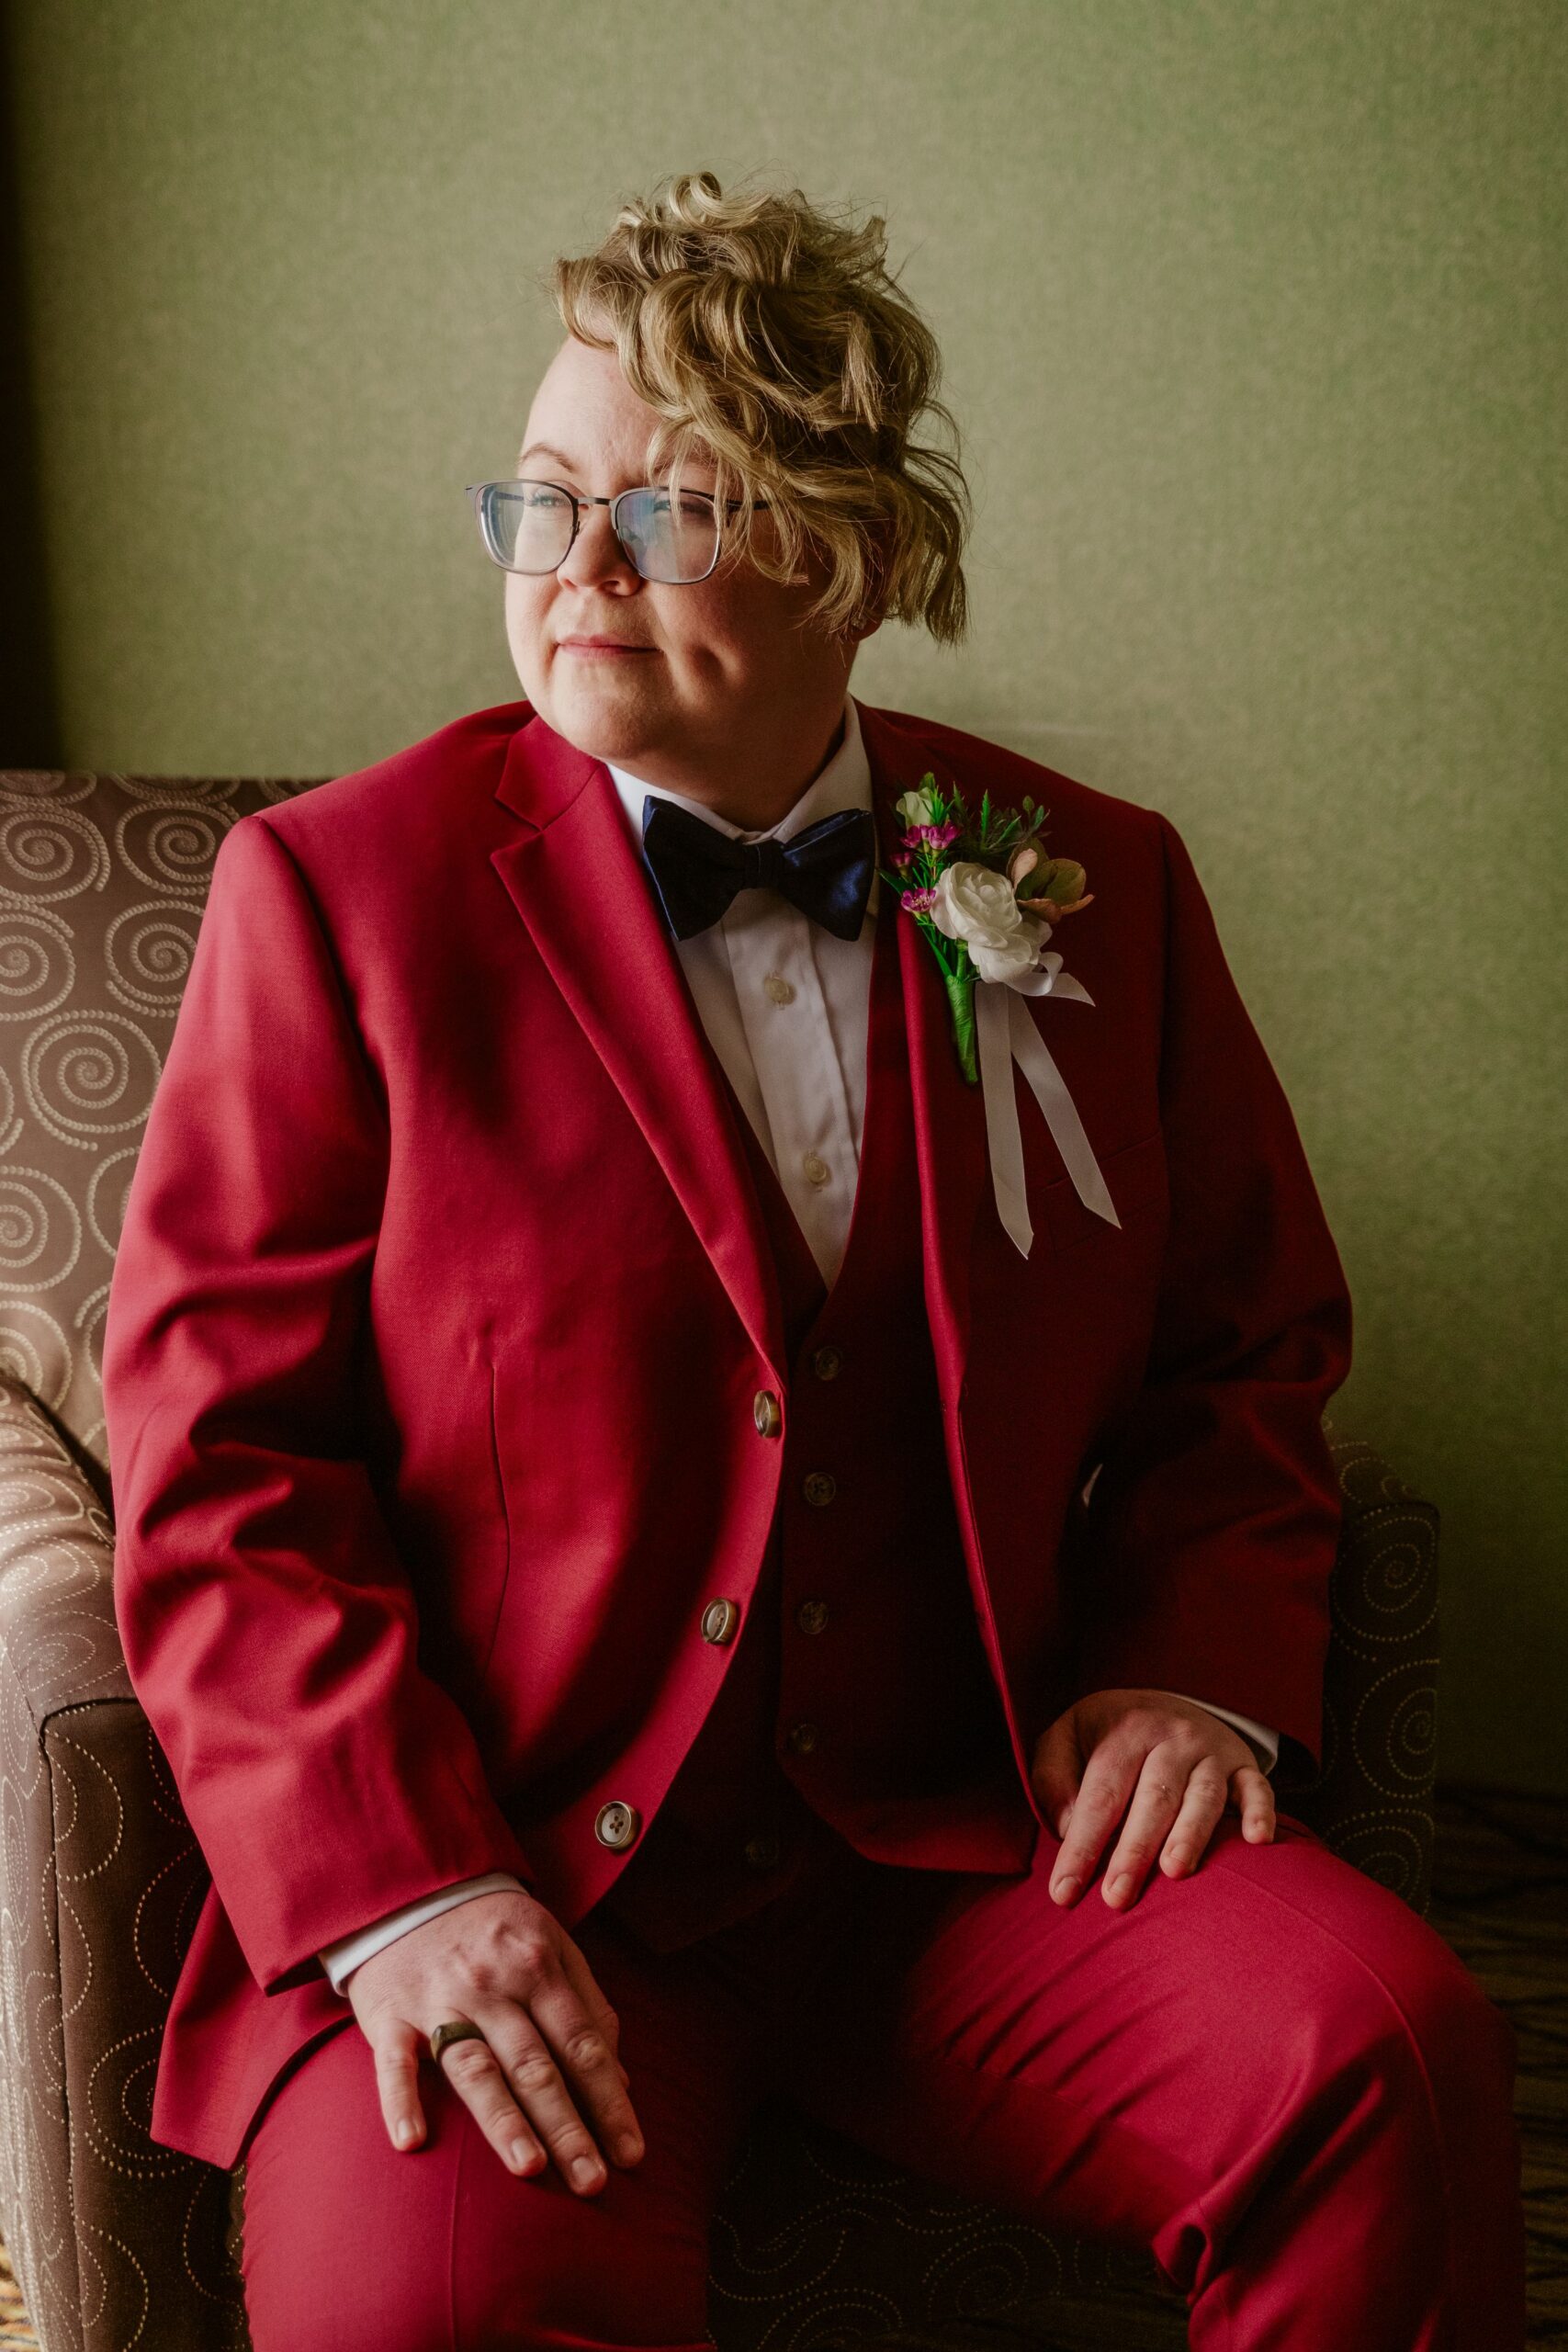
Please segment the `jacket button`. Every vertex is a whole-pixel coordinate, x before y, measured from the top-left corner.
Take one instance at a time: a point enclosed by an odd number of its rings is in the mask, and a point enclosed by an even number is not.
[[[640,1830],[640,1816],[636,1807],[624,1802],[614,1801],[602,1805],[595,1818],[594,1833],[600,1842],[610,1849],[621,1850],[634,1843]]]
[[[811,1367],[814,1374],[819,1380],[829,1381],[838,1375],[842,1361],[840,1350],[836,1346],[825,1345],[816,1350],[811,1358]]]
[[[776,1437],[782,1429],[782,1415],[778,1396],[771,1389],[756,1391],[753,1405],[754,1422],[759,1433],[765,1437]]]
[[[813,1723],[801,1722],[792,1727],[787,1736],[787,1744],[795,1753],[808,1753],[815,1749],[818,1743],[818,1730]]]
[[[780,1860],[781,1847],[779,1838],[773,1835],[759,1835],[749,1839],[744,1847],[745,1860],[752,1867],[761,1871],[773,1867]]]
[[[807,1475],[803,1482],[803,1492],[807,1502],[818,1507],[824,1507],[830,1502],[836,1492],[836,1482],[829,1473],[813,1472]]]
[[[705,1609],[701,1621],[701,1633],[705,1641],[716,1644],[727,1644],[732,1639],[739,1623],[740,1613],[739,1605],[732,1600],[725,1598],[711,1600]]]
[[[804,1634],[814,1635],[822,1632],[828,1621],[829,1613],[827,1604],[819,1600],[809,1600],[801,1603],[796,1612],[795,1623]]]

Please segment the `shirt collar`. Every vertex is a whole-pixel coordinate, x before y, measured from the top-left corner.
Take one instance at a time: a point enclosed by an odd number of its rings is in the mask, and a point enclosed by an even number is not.
[[[873,808],[872,781],[853,696],[846,694],[843,740],[829,762],[786,813],[772,828],[745,830],[726,820],[703,802],[676,791],[645,782],[627,771],[607,763],[637,849],[641,854],[643,806],[647,795],[670,798],[729,836],[751,842],[774,837],[784,841],[808,825],[850,808]]]

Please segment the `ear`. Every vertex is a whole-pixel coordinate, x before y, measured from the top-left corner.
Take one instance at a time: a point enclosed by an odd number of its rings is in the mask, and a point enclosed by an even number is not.
[[[878,517],[868,526],[866,543],[867,570],[866,583],[858,616],[841,631],[847,642],[857,644],[876,632],[882,623],[891,563],[892,525],[887,518]]]

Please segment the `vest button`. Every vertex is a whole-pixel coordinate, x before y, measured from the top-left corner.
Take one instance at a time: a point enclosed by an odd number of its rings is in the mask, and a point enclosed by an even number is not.
[[[808,1722],[801,1722],[793,1726],[787,1736],[787,1743],[791,1749],[797,1753],[810,1753],[818,1744],[818,1733],[816,1725]]]
[[[776,1437],[782,1429],[782,1414],[777,1395],[770,1389],[762,1389],[755,1393],[753,1404],[754,1421],[758,1432],[764,1437]]]
[[[640,1830],[640,1816],[636,1807],[624,1802],[613,1801],[600,1807],[594,1822],[594,1833],[600,1843],[619,1851],[634,1843]]]
[[[811,1367],[814,1374],[819,1380],[829,1381],[836,1377],[841,1366],[841,1353],[836,1346],[827,1345],[816,1349],[811,1358]]]
[[[780,1858],[781,1847],[779,1838],[773,1835],[759,1835],[749,1839],[744,1847],[745,1860],[752,1867],[761,1871],[775,1866]]]
[[[784,1004],[793,1001],[796,990],[784,976],[776,971],[771,971],[765,976],[763,986],[771,1000],[777,1004]]]
[[[709,1601],[703,1613],[700,1625],[703,1638],[709,1643],[724,1645],[731,1641],[739,1623],[740,1612],[739,1605],[732,1600],[725,1598]]]
[[[795,1623],[803,1633],[811,1635],[818,1634],[825,1627],[829,1615],[827,1604],[819,1600],[809,1600],[801,1603],[796,1612]]]
[[[826,1183],[829,1179],[831,1171],[828,1164],[814,1148],[804,1153],[802,1164],[804,1171],[810,1182],[818,1187]]]
[[[807,1474],[803,1481],[803,1492],[807,1502],[818,1507],[824,1507],[830,1502],[836,1492],[836,1482],[830,1474],[816,1471]]]

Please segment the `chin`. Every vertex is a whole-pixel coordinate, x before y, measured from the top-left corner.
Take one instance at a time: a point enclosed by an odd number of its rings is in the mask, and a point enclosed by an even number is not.
[[[615,665],[586,665],[583,678],[562,680],[558,665],[553,668],[548,694],[535,705],[557,732],[591,755],[609,761],[626,761],[646,746],[657,729],[657,706],[645,693],[629,691],[629,683],[607,674]]]

